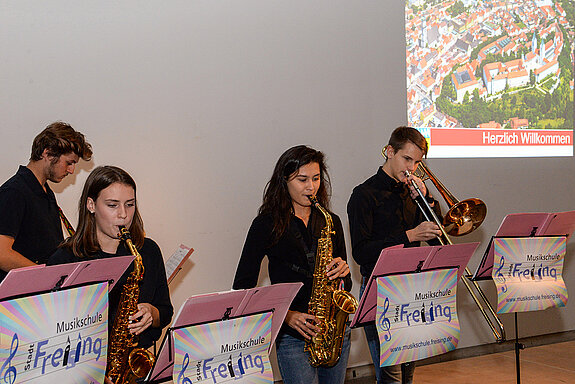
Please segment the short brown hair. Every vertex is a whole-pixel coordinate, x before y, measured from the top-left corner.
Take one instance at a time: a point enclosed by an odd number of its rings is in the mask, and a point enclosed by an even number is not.
[[[410,127],[404,126],[400,126],[393,131],[390,137],[388,145],[392,147],[396,151],[400,150],[408,141],[411,142],[422,150],[426,157],[428,149],[428,144],[425,138],[417,129]]]
[[[40,161],[44,150],[48,150],[48,155],[58,158],[63,154],[74,153],[80,158],[86,161],[90,161],[92,154],[92,147],[85,139],[83,134],[73,129],[69,124],[59,121],[49,125],[39,134],[34,139],[32,147],[30,161]]]

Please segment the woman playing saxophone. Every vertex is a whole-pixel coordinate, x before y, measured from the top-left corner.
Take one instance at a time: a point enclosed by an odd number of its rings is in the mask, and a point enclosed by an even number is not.
[[[121,241],[119,237],[120,228],[126,227],[131,235],[131,242],[141,256],[144,269],[143,278],[139,284],[139,288],[136,312],[129,316],[129,324],[126,325],[130,333],[138,336],[138,347],[149,348],[161,335],[162,328],[168,325],[173,315],[173,308],[170,300],[163,259],[158,245],[144,235],[143,222],[138,210],[136,198],[136,184],[130,175],[120,168],[111,166],[101,166],[93,170],[86,180],[79,204],[79,219],[76,233],[67,239],[50,259],[48,264],[59,264],[91,259],[107,258],[132,254],[125,241]],[[121,303],[121,292],[133,270],[133,265],[123,275],[109,295],[109,327],[113,326],[117,310]],[[111,382],[108,377],[106,382]]]
[[[272,284],[287,282],[304,282],[303,286],[292,303],[276,342],[276,348],[279,368],[284,383],[343,383],[349,354],[350,338],[349,327],[346,327],[340,358],[336,365],[330,368],[312,366],[309,361],[309,353],[304,350],[306,343],[320,331],[318,318],[309,313],[309,305],[312,294],[314,270],[318,240],[322,235],[322,229],[326,227],[326,217],[310,202],[310,196],[315,196],[321,206],[328,210],[330,185],[323,154],[309,147],[301,145],[289,149],[282,154],[265,189],[263,202],[249,230],[237,269],[233,289],[247,289],[257,285],[260,268],[263,258],[267,255],[269,276]],[[326,265],[325,274],[329,280],[344,281],[348,291],[351,287],[351,278],[347,262],[342,224],[338,216],[330,212],[333,223],[333,259]]]

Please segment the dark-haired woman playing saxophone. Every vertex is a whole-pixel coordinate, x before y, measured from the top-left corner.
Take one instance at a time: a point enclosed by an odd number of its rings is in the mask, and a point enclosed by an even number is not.
[[[248,232],[233,284],[233,289],[246,289],[256,286],[262,260],[267,255],[269,262],[268,267],[271,283],[304,282],[303,286],[292,303],[276,341],[277,358],[283,382],[287,384],[312,383],[327,383],[340,384],[344,382],[350,343],[349,326],[346,330],[339,360],[334,367],[312,367],[308,359],[308,352],[303,351],[307,341],[319,331],[317,318],[309,313],[308,305],[312,294],[314,265],[318,240],[326,223],[324,216],[310,201],[309,196],[315,196],[322,207],[328,210],[330,185],[323,154],[309,147],[301,145],[286,150],[277,162],[272,176],[265,189],[263,202]],[[335,214],[331,214],[333,221],[333,259],[327,266],[326,274],[329,280],[344,279],[348,290],[351,286],[350,270],[347,264],[343,231],[341,221]]]
[[[163,259],[158,245],[144,235],[143,222],[138,210],[136,198],[136,184],[130,175],[120,168],[111,166],[101,166],[92,171],[86,181],[79,204],[79,219],[76,233],[67,239],[50,259],[48,264],[59,264],[119,256],[130,255],[130,251],[118,236],[120,227],[126,227],[130,232],[132,242],[141,256],[144,268],[143,280],[139,283],[139,292],[137,310],[130,318],[131,323],[127,326],[131,333],[138,336],[138,347],[149,348],[161,336],[162,328],[170,323],[173,313],[173,308],[170,300]],[[121,291],[133,269],[129,267],[109,295],[109,325],[114,324],[114,320],[121,296]]]

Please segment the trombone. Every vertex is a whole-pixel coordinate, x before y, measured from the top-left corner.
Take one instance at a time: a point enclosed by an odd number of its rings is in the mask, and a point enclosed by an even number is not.
[[[424,181],[428,179],[433,183],[448,205],[449,209],[442,222],[437,216],[425,198],[415,181],[411,179],[411,184],[419,195],[420,199],[415,200],[426,220],[435,222],[441,230],[442,234],[438,239],[442,245],[453,244],[448,235],[460,236],[471,232],[481,225],[486,215],[487,209],[485,203],[479,199],[475,198],[458,201],[435,176],[423,162],[420,162],[416,170],[412,173],[407,170],[403,172],[408,177],[412,174]],[[471,279],[471,273],[466,266],[464,277],[462,281],[472,297],[480,311],[486,320],[498,343],[505,341],[505,331],[503,325],[484,293],[479,286],[476,281]]]

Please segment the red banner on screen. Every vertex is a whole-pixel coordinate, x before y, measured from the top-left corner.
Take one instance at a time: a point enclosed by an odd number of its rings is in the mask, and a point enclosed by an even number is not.
[[[551,130],[493,129],[437,128],[430,128],[430,142],[431,146],[440,145],[463,146],[467,145],[474,146],[508,146],[512,145],[527,146],[573,146],[573,130]]]

